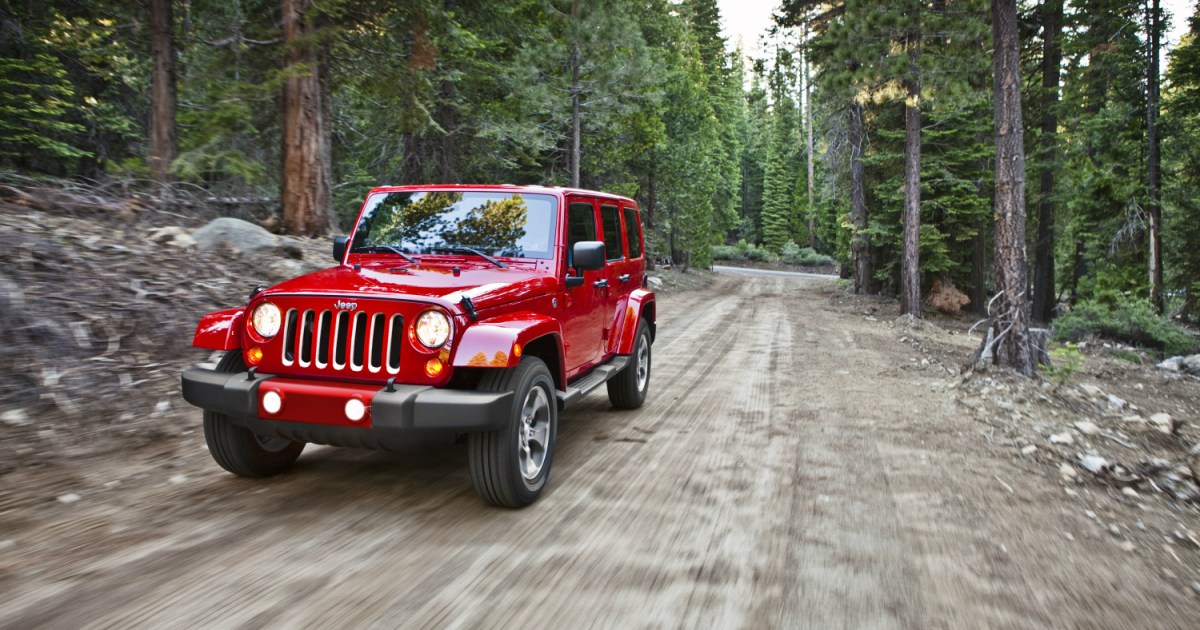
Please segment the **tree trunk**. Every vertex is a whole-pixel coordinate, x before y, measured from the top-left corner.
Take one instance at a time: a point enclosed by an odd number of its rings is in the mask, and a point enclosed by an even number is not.
[[[572,110],[571,127],[572,138],[571,143],[570,168],[571,176],[571,186],[578,188],[580,183],[581,141],[580,99],[581,95],[580,76],[580,50],[577,44],[572,49],[570,61]]]
[[[1030,342],[1025,235],[1025,198],[1023,129],[1021,105],[1021,83],[1016,0],[993,0],[994,84],[996,148],[995,249],[996,289],[998,293],[992,313],[994,319],[979,353],[984,361],[990,357],[996,364],[1013,368],[1023,375],[1032,376],[1036,370],[1036,356]]]
[[[809,243],[810,248],[816,249],[817,245],[815,218],[816,212],[814,206],[814,142],[812,100],[812,83],[807,48],[802,52],[803,58],[804,102],[806,137],[807,173],[807,204]],[[807,42],[808,36],[806,27],[805,39]]]
[[[870,241],[868,231],[869,218],[865,197],[865,171],[862,159],[864,137],[862,104],[852,100],[849,110],[850,171],[851,177],[851,220],[853,227],[851,246],[854,266],[855,292],[859,294],[871,293],[873,288],[872,267],[870,253]]]
[[[1148,191],[1147,209],[1149,217],[1148,252],[1148,271],[1150,290],[1150,300],[1159,314],[1164,313],[1162,243],[1161,227],[1162,223],[1160,197],[1160,150],[1157,126],[1160,81],[1159,64],[1159,50],[1161,31],[1159,0],[1152,0],[1147,18],[1147,28],[1149,35],[1147,86],[1147,141],[1148,145],[1147,160]]]
[[[173,43],[172,0],[150,0],[151,24],[151,51],[153,62],[151,82],[150,151],[148,163],[152,177],[159,182],[168,182],[172,179],[171,165],[176,156],[177,143],[176,136],[176,87],[175,54]]]
[[[308,0],[282,0],[281,8],[284,50],[283,128],[281,202],[284,229],[288,234],[317,236],[326,233],[330,224],[331,188],[327,84],[322,78],[322,61],[319,46],[311,41],[315,30],[310,17],[306,18],[305,13],[311,6]]]
[[[905,115],[905,139],[903,245],[901,268],[901,313],[923,318],[920,290],[919,251],[920,237],[920,197],[921,123],[920,98],[921,87],[917,66],[917,59],[920,53],[919,31],[914,35],[910,35],[908,75],[904,83],[906,88]]]
[[[1052,200],[1057,154],[1057,110],[1062,54],[1059,40],[1063,24],[1063,0],[1046,0],[1042,5],[1043,35],[1041,155],[1037,237],[1035,248],[1035,270],[1032,306],[1032,319],[1046,324],[1052,320],[1056,304],[1055,291],[1055,226],[1054,205]]]

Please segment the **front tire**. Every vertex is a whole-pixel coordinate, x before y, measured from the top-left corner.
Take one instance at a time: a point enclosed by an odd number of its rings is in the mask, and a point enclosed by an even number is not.
[[[644,319],[639,322],[630,362],[621,372],[607,383],[608,395],[613,406],[622,409],[636,409],[642,407],[648,392],[651,367],[651,341],[649,327]]]
[[[210,455],[224,469],[239,476],[257,478],[272,476],[283,472],[292,466],[304,448],[306,444],[280,438],[260,436],[249,430],[233,423],[226,415],[206,410],[204,414],[204,432]],[[216,371],[226,373],[239,373],[247,371],[239,349],[228,351],[217,366]]]
[[[524,357],[516,368],[488,371],[477,386],[480,391],[496,392],[511,391],[514,395],[508,420],[502,428],[493,431],[472,433],[468,437],[469,461],[472,480],[478,493],[487,503],[501,507],[520,508],[533,503],[542,493],[549,478],[557,429],[557,403],[553,379],[545,363],[535,357]]]

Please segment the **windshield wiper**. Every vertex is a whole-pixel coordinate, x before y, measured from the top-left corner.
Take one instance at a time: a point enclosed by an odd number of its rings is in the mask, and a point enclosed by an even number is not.
[[[384,251],[396,254],[415,264],[419,262],[414,258],[395,246],[383,244],[379,244],[377,245],[369,245],[358,248],[355,251],[371,253],[379,253],[380,251]]]
[[[508,269],[507,265],[491,256],[471,247],[455,246],[440,246],[431,248],[431,251],[442,251],[452,253],[467,253],[476,255],[481,257],[501,268]]]

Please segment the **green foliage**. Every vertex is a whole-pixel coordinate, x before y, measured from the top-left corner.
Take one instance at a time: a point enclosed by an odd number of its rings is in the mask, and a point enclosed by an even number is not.
[[[788,241],[782,249],[780,258],[785,264],[804,266],[833,266],[836,262],[832,257],[818,253],[811,248],[807,247],[802,248],[792,241]]]
[[[1039,364],[1039,371],[1054,384],[1054,391],[1056,391],[1069,381],[1072,376],[1081,369],[1083,362],[1083,357],[1077,345],[1069,343],[1052,350],[1048,353],[1051,360],[1050,364]]]
[[[11,162],[18,162],[32,155],[39,160],[72,160],[91,154],[70,144],[62,138],[71,139],[84,131],[84,127],[69,120],[75,93],[66,76],[66,72],[56,57],[42,53],[26,60],[0,56],[0,159]]]
[[[1099,301],[1086,301],[1076,304],[1073,309],[1055,320],[1055,336],[1056,340],[1077,342],[1096,337],[1108,339],[1155,350],[1168,356],[1188,353],[1196,347],[1196,340],[1184,329],[1168,319],[1157,314],[1149,303],[1143,300],[1122,299],[1110,304]]]

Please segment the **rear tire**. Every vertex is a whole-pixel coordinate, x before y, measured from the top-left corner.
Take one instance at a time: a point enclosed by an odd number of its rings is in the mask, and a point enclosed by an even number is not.
[[[521,508],[533,503],[542,493],[549,479],[557,430],[557,404],[554,381],[544,362],[535,357],[524,357],[515,369],[487,370],[478,387],[478,391],[497,392],[512,391],[514,395],[508,420],[502,428],[493,431],[472,433],[468,438],[469,460],[472,482],[482,499],[492,505],[511,508]]]
[[[240,476],[254,478],[268,477],[284,472],[295,462],[306,444],[275,437],[260,436],[249,430],[233,423],[226,415],[206,410],[204,414],[204,432],[210,455],[223,469]],[[226,373],[239,373],[247,371],[239,349],[228,351],[217,366],[215,371]]]
[[[645,320],[640,320],[629,364],[616,376],[607,382],[608,394],[613,406],[622,409],[636,409],[642,406],[648,393],[651,365],[651,343],[649,327]]]

